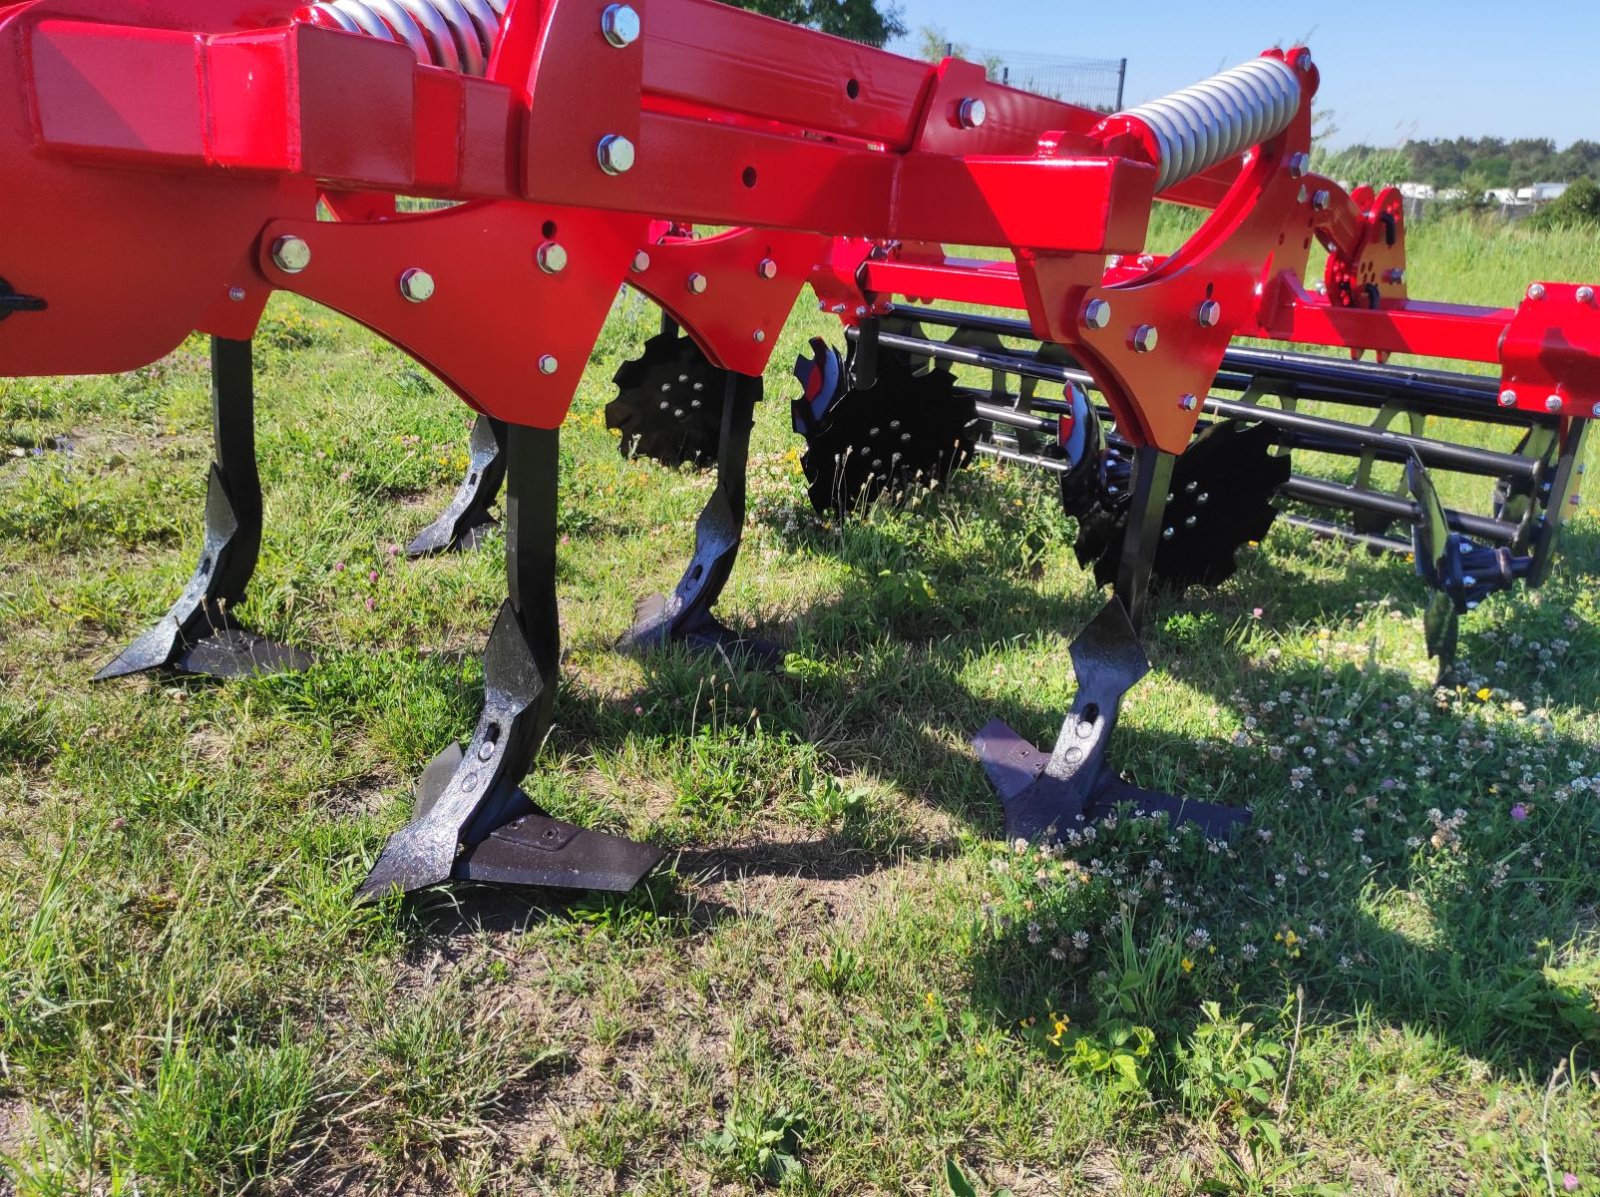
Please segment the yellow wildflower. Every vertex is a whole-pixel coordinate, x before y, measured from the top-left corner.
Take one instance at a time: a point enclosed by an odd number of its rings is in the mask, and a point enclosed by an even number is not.
[[[1195,966],[1193,961],[1187,957],[1184,957],[1181,962],[1181,967],[1186,974],[1192,972]]]
[[[1491,690],[1486,687],[1479,689],[1476,693],[1476,697],[1481,701],[1486,702],[1491,696]]]

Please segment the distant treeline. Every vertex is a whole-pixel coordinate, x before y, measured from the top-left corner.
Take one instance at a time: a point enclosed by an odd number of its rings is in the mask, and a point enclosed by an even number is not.
[[[1459,188],[1478,194],[1492,188],[1519,188],[1542,182],[1572,182],[1586,177],[1600,182],[1600,141],[1579,140],[1559,151],[1551,139],[1535,138],[1508,140],[1484,137],[1408,141],[1400,148],[1380,148],[1360,144],[1319,154],[1318,170],[1332,177],[1358,179],[1380,185],[1405,181],[1426,183],[1441,189]]]

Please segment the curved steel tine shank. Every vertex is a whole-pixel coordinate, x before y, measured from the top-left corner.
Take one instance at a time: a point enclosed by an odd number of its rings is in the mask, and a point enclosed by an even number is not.
[[[495,525],[490,511],[499,494],[505,475],[505,445],[507,425],[502,421],[480,413],[474,422],[469,438],[469,460],[466,474],[448,505],[432,523],[415,537],[406,548],[407,556],[415,557],[450,551],[465,551],[475,548],[485,532]]]
[[[212,337],[211,345],[214,458],[209,472],[202,557],[180,597],[162,618],[94,676],[98,681],[158,668],[219,677],[308,669],[312,662],[310,655],[251,633],[236,623],[229,608],[242,601],[259,556],[263,517],[261,491],[255,455],[252,342]]]
[[[407,892],[453,879],[608,890],[628,890],[661,859],[659,850],[618,837],[584,830],[544,815],[517,787],[549,728],[558,679],[559,635],[555,582],[558,431],[507,425],[506,544],[508,596],[495,621],[484,653],[485,699],[476,729],[465,748],[452,744],[429,767],[418,786],[414,820],[391,836],[357,896],[370,901],[397,886]]]
[[[762,394],[762,378],[729,372],[719,442],[716,487],[697,520],[695,550],[689,566],[671,596],[650,595],[636,606],[636,624],[623,636],[619,647],[636,652],[675,641],[698,649],[720,651],[764,667],[782,659],[782,650],[767,642],[739,634],[716,618],[712,609],[734,567],[742,538],[746,496],[746,471],[754,408]]]

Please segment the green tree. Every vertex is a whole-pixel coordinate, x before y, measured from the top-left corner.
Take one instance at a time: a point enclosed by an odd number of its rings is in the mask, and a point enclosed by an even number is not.
[[[892,3],[880,3],[876,0],[723,0],[738,7],[880,48],[889,40],[907,32],[899,6]]]

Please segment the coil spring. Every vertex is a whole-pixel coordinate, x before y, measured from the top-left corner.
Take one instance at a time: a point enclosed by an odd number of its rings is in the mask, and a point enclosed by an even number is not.
[[[1218,74],[1202,82],[1118,114],[1141,122],[1154,136],[1160,148],[1157,188],[1159,192],[1283,131],[1299,108],[1301,89],[1296,72],[1280,59],[1261,57]]]
[[[407,45],[422,63],[473,76],[483,76],[496,41],[507,0],[325,0],[300,10],[295,16],[298,20]]]

